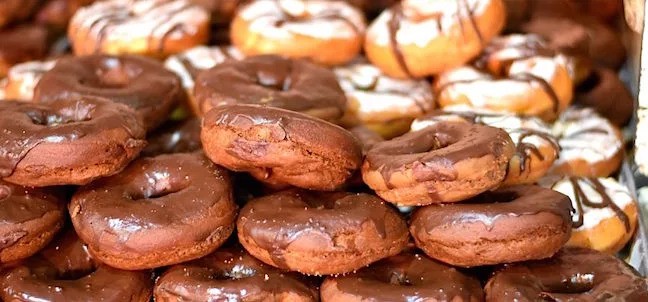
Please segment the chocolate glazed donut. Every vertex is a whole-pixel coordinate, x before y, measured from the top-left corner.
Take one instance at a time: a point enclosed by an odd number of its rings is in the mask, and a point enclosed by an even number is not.
[[[240,248],[224,248],[200,259],[184,264],[173,266],[158,279],[154,291],[155,301],[159,302],[186,301],[257,301],[302,302],[318,301],[319,295],[316,289],[297,273],[283,272],[266,265],[256,259]]]
[[[472,302],[483,301],[483,292],[478,279],[469,276],[454,268],[435,261],[422,254],[414,253],[409,251],[382,260],[354,273],[343,276],[327,278],[321,286],[321,296],[323,302],[330,302],[343,301],[347,302],[380,301],[413,301],[428,302],[439,301]]]
[[[153,129],[166,120],[177,101],[184,97],[180,79],[172,72],[164,68],[162,64],[154,60],[139,56],[131,55],[112,56],[108,55],[88,55],[90,56],[71,57],[63,58],[56,62],[55,67],[43,75],[34,92],[34,100],[38,102],[50,102],[79,95],[89,95],[108,98],[116,102],[128,105],[142,115],[144,123],[148,130]]]
[[[241,243],[250,254],[264,262],[279,268],[313,275],[346,273],[360,268],[380,259],[397,254],[406,247],[409,238],[405,222],[395,210],[373,195],[338,192],[334,193],[320,193],[309,191],[289,190],[255,199],[248,202],[241,211],[237,224],[238,237]]]
[[[431,257],[453,265],[466,267],[498,264],[551,257],[569,240],[571,232],[571,203],[568,197],[555,191],[532,185],[519,185],[500,189],[480,195],[463,203],[444,205],[432,205],[418,209],[411,218],[410,231],[418,247]]]
[[[199,258],[217,249],[232,233],[236,216],[236,206],[233,201],[231,183],[226,171],[212,163],[200,153],[180,153],[139,159],[118,175],[103,179],[81,188],[75,193],[69,206],[71,218],[79,237],[86,243],[93,256],[110,266],[129,270],[159,267]]]
[[[614,70],[603,68],[595,68],[592,74],[582,83],[577,87],[575,95],[575,103],[582,106],[594,108],[599,114],[605,117],[617,126],[622,126],[628,123],[634,113],[634,108],[635,102],[630,92]]]
[[[327,69],[301,59],[290,59],[272,55],[264,55],[247,58],[240,61],[227,61],[198,75],[194,90],[195,100],[201,113],[205,113],[214,107],[231,104],[256,104],[296,111],[304,113],[330,121],[335,121],[342,116],[346,108],[346,97],[339,85],[333,72]]]
[[[0,176],[6,181],[26,186],[75,185],[83,185],[99,177],[108,176],[119,172],[138,154],[145,144],[144,137],[145,133],[141,120],[133,110],[124,105],[115,103],[103,98],[85,96],[65,98],[50,104],[39,104],[16,102],[0,102],[0,129],[4,129],[0,134]]]
[[[27,260],[16,267],[8,270],[0,280],[0,296],[5,301],[44,301],[79,302],[94,301],[117,302],[146,302],[150,300],[152,289],[152,273],[144,271],[122,271],[96,262],[90,257],[84,244],[80,242],[72,229],[60,237],[39,254]]]
[[[642,278],[627,264],[614,256],[582,248],[565,248],[551,259],[515,264],[511,265],[496,273],[488,282],[485,287],[486,301],[498,302],[519,301],[642,301],[648,301],[648,279]]]

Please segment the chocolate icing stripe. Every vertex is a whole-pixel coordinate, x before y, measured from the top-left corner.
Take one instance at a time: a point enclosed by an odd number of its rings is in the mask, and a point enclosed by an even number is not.
[[[392,15],[387,25],[388,25],[390,45],[397,62],[402,70],[409,78],[414,78],[408,66],[403,53],[400,45],[397,38],[397,34],[400,28],[401,22],[404,17],[401,4],[398,4],[392,8]]]

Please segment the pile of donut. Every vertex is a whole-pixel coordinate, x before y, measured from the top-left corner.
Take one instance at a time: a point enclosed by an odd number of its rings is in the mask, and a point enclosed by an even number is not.
[[[633,115],[633,98],[616,73],[625,60],[625,49],[613,25],[622,8],[619,0],[404,0],[400,1],[268,0],[246,1],[208,0],[5,0],[0,6],[0,105],[0,301],[188,301],[648,301],[648,280],[615,256],[634,237],[639,211],[630,191],[614,179],[626,154],[621,129]]]

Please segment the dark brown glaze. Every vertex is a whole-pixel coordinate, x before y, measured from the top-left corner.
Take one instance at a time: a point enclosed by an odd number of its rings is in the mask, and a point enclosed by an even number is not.
[[[226,170],[214,165],[200,153],[180,153],[149,158],[142,158],[134,162],[119,174],[99,180],[81,188],[75,193],[69,206],[72,221],[80,237],[88,244],[91,251],[100,260],[113,266],[134,269],[172,264],[201,257],[217,248],[231,233],[236,215],[236,207],[233,201],[231,184]],[[191,252],[202,253],[201,247],[207,250],[203,255],[195,255]],[[202,247],[205,242],[214,246]],[[193,247],[200,251],[192,251]]]
[[[51,27],[59,31],[64,31],[73,15],[80,7],[88,5],[96,0],[47,0],[36,10],[34,18],[36,23]]]
[[[76,237],[74,230],[70,230],[51,244],[38,255],[29,259],[18,266],[7,271],[0,280],[1,289],[0,296],[6,301],[40,301],[83,302],[88,301],[141,302],[149,301],[152,289],[152,273],[143,271],[122,271],[94,262],[88,253],[84,244]]]
[[[3,144],[0,148],[0,176],[11,182],[16,180],[16,169],[21,169],[20,181],[28,181],[23,174],[32,175],[37,179],[30,180],[30,185],[84,184],[97,177],[115,174],[143,149],[145,132],[141,121],[134,111],[123,105],[114,103],[106,99],[95,97],[70,97],[48,104],[40,104],[16,102],[0,102],[0,113],[3,117],[0,121],[0,140]],[[79,169],[79,179],[56,179],[56,173],[72,173]],[[94,173],[85,167],[103,166],[110,160],[118,161],[113,165]],[[41,184],[39,178],[46,183]]]
[[[327,279],[322,288],[322,298],[324,302],[334,301],[343,297],[349,298],[353,297],[353,301],[461,301],[470,302],[483,301],[483,292],[478,279],[467,275],[454,268],[431,259],[424,254],[412,252],[404,252],[398,255],[387,258],[351,274]],[[334,290],[340,293],[332,298],[326,295]],[[327,287],[334,287],[332,290]]]
[[[9,68],[14,65],[27,61],[43,59],[47,54],[49,45],[48,42],[48,32],[46,28],[42,26],[32,25],[22,25],[16,27],[0,29],[0,77],[5,76]]]
[[[153,156],[161,154],[178,153],[191,152],[200,150],[202,146],[200,139],[201,121],[195,117],[185,121],[171,121],[164,124],[158,129],[149,135],[147,145],[142,151],[142,156]]]
[[[558,302],[577,301],[648,301],[648,280],[639,276],[634,270],[621,260],[613,256],[592,250],[572,247],[564,249],[552,258],[546,260],[525,262],[511,265],[496,273],[488,282],[485,288],[486,296],[486,301],[500,302],[515,301],[554,301]]]
[[[20,21],[30,16],[35,8],[37,7],[40,1],[38,0],[3,0],[0,4],[0,28],[1,28],[13,22]]]
[[[172,72],[164,68],[162,64],[154,60],[139,56],[131,55],[112,56],[108,55],[91,55],[78,57],[68,57],[58,60],[54,68],[44,74],[34,90],[34,101],[45,103],[80,95],[88,95],[102,97],[130,106],[142,115],[147,129],[151,130],[166,120],[174,106],[183,96],[184,91],[179,78]]]
[[[346,107],[346,98],[332,71],[300,59],[289,59],[271,55],[265,55],[248,58],[240,61],[233,61],[225,62],[213,68],[200,73],[197,79],[194,94],[202,113],[214,107],[235,104],[257,104],[305,113],[329,120],[335,120],[341,117]]]
[[[154,292],[156,301],[265,301],[319,301],[319,292],[298,274],[281,271],[264,264],[250,255],[241,248],[223,248],[203,258],[171,267],[158,280]]]
[[[617,126],[622,126],[628,123],[628,122],[634,114],[635,101],[630,92],[614,70],[603,68],[595,68],[590,76],[576,88],[574,103],[582,106],[594,108],[597,112],[608,119]]]
[[[395,5],[392,9],[392,15],[390,19],[387,24],[388,25],[390,46],[395,57],[397,62],[402,70],[407,76],[411,78],[413,77],[410,71],[399,43],[397,39],[397,34],[400,28],[401,22],[404,17],[403,9],[400,3]],[[440,27],[440,21],[438,21]],[[439,20],[440,17],[436,19]]]

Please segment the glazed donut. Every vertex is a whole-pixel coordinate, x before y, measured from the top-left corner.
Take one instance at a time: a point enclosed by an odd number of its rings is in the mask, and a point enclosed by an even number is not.
[[[485,286],[486,302],[541,301],[648,301],[648,279],[640,277],[631,267],[621,260],[613,256],[582,248],[565,248],[554,257],[550,259],[516,264],[506,267],[495,274]]]
[[[515,145],[505,131],[497,128],[482,125],[459,122],[440,122],[417,131],[410,132],[389,141],[377,143],[367,153],[362,169],[362,175],[365,183],[384,199],[400,206],[423,205],[435,203],[460,201],[498,186],[505,178],[508,164],[515,151]]]
[[[592,74],[582,83],[577,88],[575,94],[575,104],[587,107],[592,107],[599,114],[603,116],[619,127],[626,125],[634,114],[634,108],[635,102],[629,90],[614,71],[606,68],[595,68]]]
[[[165,69],[159,62],[144,57],[128,55],[117,56],[105,55],[90,55],[78,57],[68,57],[59,59],[54,68],[44,74],[34,90],[34,100],[38,102],[50,102],[72,96],[89,95],[107,98],[116,102],[125,104],[133,108],[143,117],[146,128],[150,130],[156,127],[166,120],[174,105],[184,96],[178,76]]]
[[[144,138],[145,132],[141,121],[136,113],[125,105],[117,104],[106,99],[86,96],[63,99],[47,105],[18,102],[0,102],[0,130],[0,141],[4,142],[0,148],[0,176],[6,181],[24,186],[83,185],[97,178],[111,175],[120,171],[133,159],[137,156],[145,144]]]
[[[358,271],[344,276],[328,277],[321,286],[321,296],[323,302],[344,301],[348,302],[377,301],[461,301],[472,302],[483,301],[483,292],[479,280],[463,273],[454,268],[435,261],[422,254],[409,252],[404,252],[398,255],[382,260]]]
[[[278,0],[276,1],[255,1],[241,8],[232,22],[230,35],[232,43],[247,56],[263,54],[276,54],[288,57],[308,59],[316,63],[326,65],[338,65],[346,63],[358,55],[361,50],[366,24],[362,12],[343,1],[304,0]]]
[[[6,76],[9,69],[13,66],[17,64],[29,61],[42,59],[46,56],[48,48],[48,32],[44,27],[33,25],[23,25],[21,26],[4,29],[0,29],[0,78]]]
[[[187,263],[174,266],[167,270],[157,281],[154,291],[155,301],[164,302],[169,302],[181,300],[190,301],[272,301],[305,302],[318,301],[319,294],[315,288],[307,283],[299,274],[283,272],[268,266],[256,259],[240,248],[225,248],[217,251],[203,258]]]
[[[369,60],[386,74],[393,77],[421,77],[437,74],[465,64],[479,54],[487,43],[501,31],[505,22],[505,12],[502,0],[465,0],[436,2],[423,0],[405,0],[384,11],[369,27],[365,41],[364,49]]]
[[[383,258],[400,253],[406,246],[409,239],[406,223],[396,211],[379,198],[366,194],[357,194],[341,192],[321,193],[309,191],[289,190],[269,195],[249,201],[242,209],[237,222],[237,233],[240,242],[252,256],[270,265],[283,269],[314,275],[348,273]]]
[[[554,125],[552,132],[557,137],[561,150],[559,157],[550,173],[561,175],[589,177],[606,177],[617,171],[620,166],[624,156],[624,147],[622,135],[619,129],[604,118],[600,116],[591,108],[570,108],[561,115]]]
[[[545,120],[553,120],[571,103],[573,94],[573,82],[567,67],[565,57],[561,55],[548,55],[544,43],[539,37],[530,35],[511,35],[495,38],[485,49],[483,54],[475,61],[475,66],[464,66],[442,73],[435,83],[435,90],[438,104],[442,107],[453,105],[468,105],[477,109],[481,109],[525,115],[539,116]]]
[[[461,203],[445,205],[431,205],[417,209],[412,216],[410,223],[410,232],[416,243],[428,256],[455,266],[470,267],[514,262],[551,257],[569,240],[572,223],[570,214],[571,204],[568,197],[552,190],[533,185],[522,185],[503,188],[483,194]]]
[[[118,302],[126,301],[133,302],[148,302],[151,296],[152,288],[152,274],[145,271],[132,272],[119,270],[96,262],[88,255],[86,247],[78,239],[72,230],[60,237],[37,256],[29,259],[18,266],[7,271],[0,279],[0,296],[5,301],[68,301],[72,302],[95,301]]]
[[[115,55],[122,54],[137,54],[158,57],[165,57],[207,42],[209,34],[209,14],[205,9],[186,0],[143,0],[133,1],[110,0],[96,2],[78,10],[71,19],[68,29],[68,36],[73,45],[75,55],[85,55],[99,53]]]
[[[138,159],[119,174],[99,180],[81,188],[75,193],[69,206],[70,217],[80,238],[88,244],[88,248],[94,257],[113,267],[130,270],[154,268],[200,258],[216,250],[233,232],[237,209],[232,198],[232,188],[227,171],[211,163],[200,153],[179,153]]]
[[[38,83],[44,73],[52,69],[57,61],[54,60],[50,60],[46,61],[31,61],[15,65],[8,70],[6,79],[0,80],[0,93],[4,99],[13,100],[32,101],[35,87]]]
[[[343,67],[338,67],[334,69],[337,79],[347,98],[347,111],[342,123],[346,126],[354,126],[363,124],[387,137],[395,137],[406,132],[412,120],[435,108],[434,93],[426,80],[397,79],[386,76],[376,67],[361,60],[356,60],[352,63]]]
[[[3,0],[0,4],[0,28],[1,28],[12,22],[22,20],[28,17],[33,11],[37,6],[40,0]]]
[[[532,117],[520,117],[512,115],[488,112],[486,111],[472,112],[460,107],[448,108],[444,111],[436,111],[419,118],[412,123],[411,130],[416,131],[436,123],[444,121],[463,121],[481,124],[502,129],[507,132],[515,144],[515,153],[509,162],[506,175],[503,184],[508,185],[535,183],[540,178],[545,175],[559,155],[560,149],[557,140],[551,133],[551,128],[539,119]]]
[[[297,187],[315,190],[334,190],[342,185],[360,166],[362,159],[361,145],[356,138],[347,131],[330,123],[299,113],[281,109],[254,105],[233,105],[214,108],[203,117],[201,139],[205,153],[214,162],[230,170],[248,172],[258,180],[275,185],[292,185]]]
[[[0,264],[27,258],[33,255],[45,246],[63,226],[65,217],[64,210],[64,202],[61,196],[52,190],[33,188],[27,188],[0,181],[0,220],[3,224],[0,228]]]
[[[550,182],[546,186],[570,197],[575,214],[573,218],[573,228],[571,237],[567,245],[572,246],[585,247],[612,254],[618,252],[630,240],[637,226],[637,207],[636,202],[626,187],[611,178],[590,178],[567,177]]]
[[[188,120],[179,122],[175,121],[170,121],[165,124],[154,132],[147,138],[148,142],[146,146],[141,152],[142,156],[154,156],[162,154],[179,153],[193,152],[200,150],[202,146],[200,139],[201,123],[200,119],[194,118]]]

